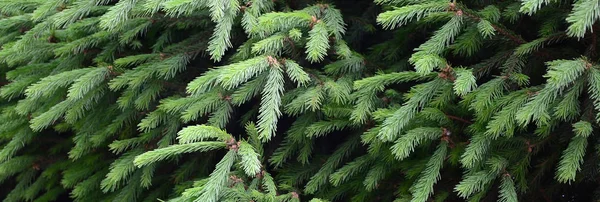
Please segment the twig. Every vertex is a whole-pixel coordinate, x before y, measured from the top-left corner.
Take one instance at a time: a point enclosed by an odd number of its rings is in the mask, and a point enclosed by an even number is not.
[[[473,124],[473,122],[459,117],[451,115],[446,114],[447,117],[451,119],[459,121],[465,123],[469,124]]]
[[[309,76],[313,78],[318,82],[320,86],[323,86],[324,84],[324,82],[315,75],[311,73],[309,73],[307,72]]]

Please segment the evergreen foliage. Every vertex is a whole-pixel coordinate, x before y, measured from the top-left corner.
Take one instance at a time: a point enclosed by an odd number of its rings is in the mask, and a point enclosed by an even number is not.
[[[322,0],[0,0],[0,197],[5,201],[133,201],[208,202],[227,201],[284,202],[369,201],[600,201],[600,139],[594,135],[600,122],[600,58],[598,42],[600,1],[511,0],[507,1],[473,0]]]

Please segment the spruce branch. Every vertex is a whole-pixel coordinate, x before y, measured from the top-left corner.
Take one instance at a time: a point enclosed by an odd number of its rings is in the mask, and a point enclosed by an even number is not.
[[[489,25],[493,27],[497,32],[503,35],[512,41],[517,44],[521,44],[526,43],[526,41],[522,39],[523,38],[519,36],[506,29],[499,25],[490,22]],[[485,20],[482,18],[472,13],[469,9],[463,8],[456,10],[457,14],[460,10],[460,13],[472,19],[477,22],[481,22]]]
[[[260,138],[264,141],[268,141],[274,136],[277,129],[277,123],[279,118],[282,114],[280,110],[281,102],[281,97],[283,93],[284,89],[284,81],[283,74],[280,63],[275,59],[269,56],[268,60],[271,67],[265,86],[261,94],[262,95],[261,104],[259,110],[258,123],[257,123],[260,134]]]

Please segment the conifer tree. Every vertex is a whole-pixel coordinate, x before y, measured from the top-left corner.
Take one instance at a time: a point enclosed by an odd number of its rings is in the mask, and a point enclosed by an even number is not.
[[[522,0],[499,1],[397,0],[75,0],[2,0],[0,4],[0,195],[4,201],[192,201],[197,202],[242,201],[268,202],[273,201],[549,201],[583,201],[600,200],[599,138],[595,136],[600,118],[600,70],[597,39],[600,2],[596,0],[560,1]]]

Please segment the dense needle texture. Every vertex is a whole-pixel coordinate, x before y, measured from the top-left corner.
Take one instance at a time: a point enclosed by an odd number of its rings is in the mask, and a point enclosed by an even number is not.
[[[0,0],[0,199],[7,202],[31,201],[200,202],[313,202],[546,201],[600,201],[600,138],[595,135],[600,125],[600,69],[599,38],[600,0],[208,0]]]

